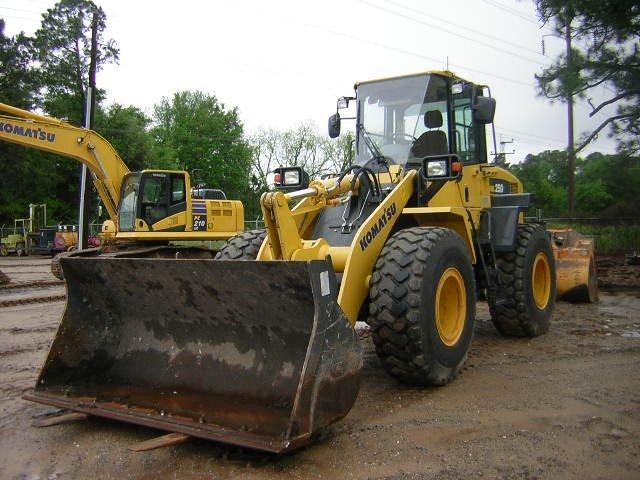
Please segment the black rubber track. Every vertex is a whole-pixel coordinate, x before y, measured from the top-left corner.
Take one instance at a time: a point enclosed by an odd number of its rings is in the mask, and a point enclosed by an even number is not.
[[[492,289],[488,288],[488,302],[492,320],[497,329],[504,335],[522,337],[534,337],[545,333],[549,330],[551,317],[555,302],[556,293],[555,272],[555,263],[548,236],[543,226],[538,224],[523,224],[518,226],[516,251],[497,254],[497,264],[500,283],[500,299],[503,303],[497,304],[497,293]],[[549,300],[545,309],[541,310],[535,305],[531,285],[531,268],[536,255],[541,251],[545,251],[551,268],[551,287]]]
[[[215,259],[232,260],[255,260],[266,235],[266,231],[263,229],[247,231],[235,236],[228,240],[226,244],[216,255]]]
[[[471,261],[466,245],[457,233],[447,228],[429,227],[415,227],[402,230],[391,237],[381,252],[373,273],[370,292],[370,314],[367,322],[371,326],[376,352],[384,368],[392,376],[404,383],[412,385],[442,385],[453,379],[466,359],[472,338],[475,315],[475,285]],[[463,277],[467,294],[467,315],[463,332],[455,346],[449,348],[440,341],[435,325],[434,300],[436,287],[444,270],[450,266],[456,266]]]

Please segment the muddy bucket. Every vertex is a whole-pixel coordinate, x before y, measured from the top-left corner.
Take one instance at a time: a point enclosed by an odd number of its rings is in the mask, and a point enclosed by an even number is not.
[[[598,301],[598,284],[595,261],[594,244],[593,238],[582,235],[571,229],[551,229],[553,242],[552,244],[556,266],[557,298],[574,303],[593,303]]]
[[[115,419],[165,430],[279,453],[305,445],[314,431],[347,415],[358,395],[362,357],[361,344],[336,301],[338,288],[330,262],[241,262],[235,261],[72,257],[61,260],[67,287],[67,307],[33,393],[26,394],[27,399],[80,412]]]

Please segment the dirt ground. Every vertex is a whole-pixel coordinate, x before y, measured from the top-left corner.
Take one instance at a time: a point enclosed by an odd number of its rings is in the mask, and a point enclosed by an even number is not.
[[[0,286],[0,479],[148,479],[171,478],[200,479],[360,478],[365,479],[446,479],[457,478],[522,479],[545,478],[623,479],[640,478],[640,286],[640,267],[622,267],[615,259],[598,271],[606,288],[598,305],[557,304],[550,333],[534,339],[501,338],[491,323],[486,303],[478,303],[477,324],[470,358],[460,376],[446,387],[425,389],[409,388],[390,379],[379,365],[369,338],[363,339],[366,352],[363,385],[356,405],[345,419],[321,432],[313,444],[298,452],[280,457],[201,440],[143,453],[129,452],[128,445],[158,436],[158,431],[96,418],[47,428],[33,428],[32,422],[55,409],[22,400],[23,392],[32,388],[64,308],[64,287],[49,274],[47,257],[22,258],[0,258],[0,269],[11,278],[10,288]]]

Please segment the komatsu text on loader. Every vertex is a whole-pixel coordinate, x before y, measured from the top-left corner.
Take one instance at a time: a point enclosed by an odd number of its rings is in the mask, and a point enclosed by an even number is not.
[[[70,252],[69,256],[90,256],[103,255],[132,257],[183,256],[212,258],[215,252],[211,253],[206,249],[182,247],[167,247],[168,242],[178,240],[225,240],[244,230],[243,204],[239,201],[228,200],[222,195],[209,195],[220,190],[192,188],[190,176],[184,171],[150,170],[131,172],[109,142],[94,131],[73,126],[66,122],[0,103],[0,140],[46,151],[74,159],[86,165],[92,174],[94,185],[110,218],[104,223],[102,234],[108,239],[114,240],[101,248]],[[54,262],[51,267],[55,275],[60,277],[58,262]]]
[[[66,311],[34,390],[25,397],[37,402],[188,435],[276,452],[291,450],[309,442],[314,432],[346,415],[357,399],[363,353],[354,326],[360,320],[369,323],[381,365],[396,379],[410,385],[444,385],[455,377],[467,357],[473,335],[477,291],[486,290],[493,323],[504,335],[535,336],[548,331],[555,300],[555,266],[549,235],[541,224],[523,223],[523,211],[532,199],[512,173],[487,162],[484,126],[492,122],[495,106],[487,88],[464,80],[448,72],[434,72],[356,83],[354,97],[340,98],[339,108],[350,105],[355,109],[356,159],[347,170],[307,185],[299,168],[282,168],[279,180],[284,189],[265,193],[260,201],[267,229],[246,232],[230,239],[215,259],[74,257],[61,259],[68,292]],[[330,118],[330,136],[339,135],[341,120],[338,112]],[[142,216],[119,216],[120,224],[131,229]]]

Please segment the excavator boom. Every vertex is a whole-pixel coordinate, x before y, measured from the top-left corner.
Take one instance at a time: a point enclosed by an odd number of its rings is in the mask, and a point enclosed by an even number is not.
[[[129,169],[109,142],[94,131],[74,126],[60,120],[43,116],[8,105],[0,103],[0,139],[14,143],[72,158],[86,165],[94,178],[94,183],[112,221],[116,221],[122,179],[129,173]]]

